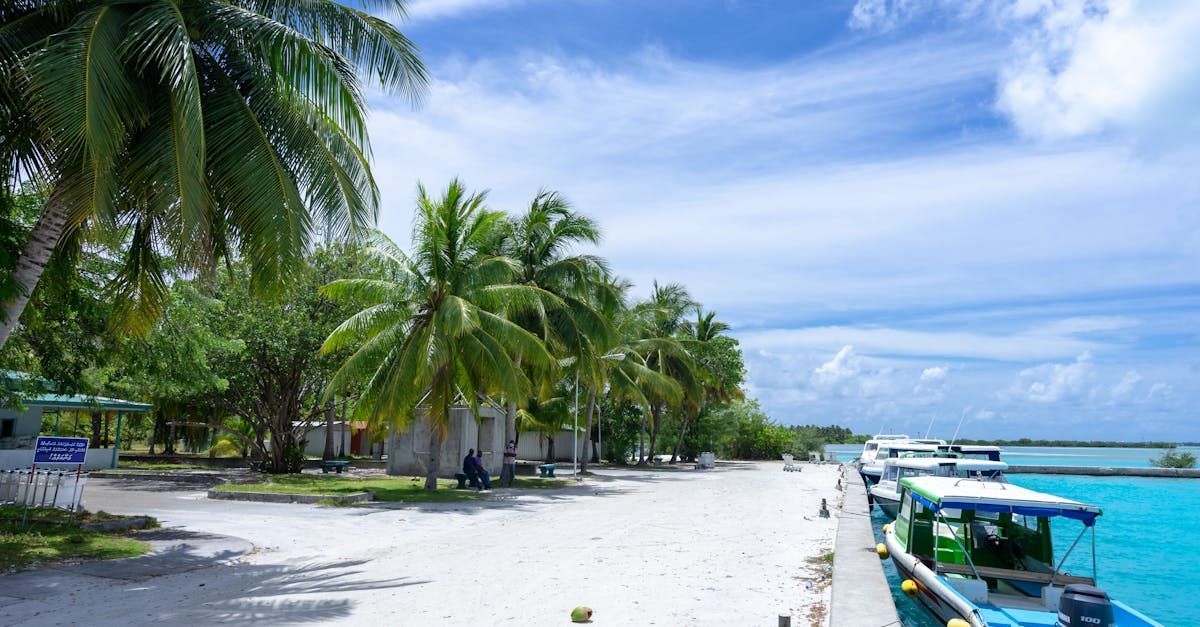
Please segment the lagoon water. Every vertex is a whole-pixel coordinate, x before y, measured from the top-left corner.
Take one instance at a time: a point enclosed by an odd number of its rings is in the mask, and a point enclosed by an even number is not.
[[[1113,596],[1167,626],[1194,625],[1195,592],[1200,590],[1200,534],[1197,520],[1200,516],[1200,480],[1129,477],[1102,477],[1011,474],[1008,480],[1024,487],[1099,505],[1103,513],[1096,526],[1097,584]],[[1163,451],[1154,449],[1006,447],[1001,457],[1011,465],[1145,466]],[[939,623],[915,601],[901,595],[895,571],[888,560],[885,567],[903,623],[909,627],[941,627]],[[1056,557],[1060,559],[1081,528],[1077,521],[1054,521]],[[1090,551],[1085,548],[1086,537],[1068,561],[1066,571],[1087,574],[1091,572]],[[856,456],[862,445],[850,446],[829,446],[842,462]],[[888,519],[876,510],[872,516],[877,531]],[[1183,449],[1198,455],[1199,449]]]

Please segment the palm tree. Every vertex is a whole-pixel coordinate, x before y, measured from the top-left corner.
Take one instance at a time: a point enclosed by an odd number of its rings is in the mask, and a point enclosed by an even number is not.
[[[11,334],[53,251],[88,229],[129,233],[115,291],[123,305],[120,318],[144,330],[148,319],[159,313],[167,284],[162,256],[170,254],[183,271],[209,271],[218,259],[236,254],[249,258],[257,287],[279,286],[299,263],[317,223],[348,233],[374,223],[379,194],[369,168],[363,81],[416,100],[427,79],[414,45],[386,21],[367,11],[404,11],[404,0],[367,0],[359,8],[330,0],[279,2],[272,0],[123,0],[17,0],[0,6],[0,119],[7,131],[0,136],[0,183],[11,189],[19,180],[38,180],[48,189],[47,200],[11,275],[17,289],[3,300],[0,347]]]
[[[644,320],[641,353],[648,368],[675,381],[679,386],[681,394],[677,403],[672,399],[652,393],[648,395],[651,401],[650,409],[649,454],[640,454],[639,464],[644,464],[649,459],[653,459],[658,435],[662,427],[664,414],[672,406],[696,402],[701,390],[701,374],[693,357],[679,341],[678,336],[684,327],[686,313],[698,306],[683,285],[675,284],[659,285],[656,280],[653,285],[650,299],[639,305],[638,309]],[[643,418],[643,431],[645,431],[645,418]]]
[[[598,310],[604,318],[611,321],[616,331],[610,340],[614,343],[589,342],[579,360],[580,384],[587,390],[585,433],[586,442],[591,442],[592,423],[596,413],[598,395],[606,393],[614,400],[631,402],[648,411],[652,403],[651,398],[664,399],[677,403],[683,392],[675,380],[647,367],[643,352],[650,352],[656,341],[638,337],[641,321],[639,315],[627,307],[626,294],[632,286],[628,281],[617,279],[608,281],[602,294],[613,296],[598,303]],[[580,456],[580,470],[585,473],[590,456],[585,447]]]
[[[545,293],[555,306],[513,314],[513,321],[536,335],[562,359],[577,362],[592,343],[609,343],[614,334],[608,319],[597,311],[597,305],[612,301],[612,295],[605,293],[606,264],[601,258],[591,255],[571,254],[571,249],[578,244],[598,244],[601,239],[600,229],[592,219],[572,210],[568,201],[558,193],[542,190],[535,196],[527,212],[508,221],[502,239],[497,243],[500,251],[515,260],[518,265],[516,281]],[[506,404],[506,441],[515,440],[518,401],[525,399],[508,398]],[[539,374],[546,384],[551,384],[561,373],[557,367]],[[518,354],[516,363],[521,364],[523,356]]]
[[[326,398],[351,385],[360,382],[362,393],[354,409],[355,419],[403,428],[410,424],[418,407],[424,413],[431,433],[425,489],[435,491],[441,446],[448,428],[453,404],[467,403],[477,412],[481,400],[497,393],[511,399],[529,395],[530,384],[515,363],[517,354],[537,366],[547,366],[552,359],[540,339],[505,316],[541,306],[545,297],[533,287],[514,283],[518,266],[512,259],[491,254],[502,214],[484,209],[485,194],[471,194],[455,179],[440,198],[432,198],[420,186],[411,255],[405,253],[387,237],[376,231],[370,252],[389,268],[392,279],[346,279],[332,282],[321,289],[323,295],[335,301],[354,303],[363,308],[332,331],[321,349],[324,353],[353,350],[327,385]]]
[[[725,403],[743,397],[740,387],[742,368],[739,350],[721,351],[718,344],[722,338],[736,347],[736,341],[723,334],[731,328],[728,324],[716,319],[716,313],[712,311],[705,312],[701,307],[695,307],[696,320],[685,322],[680,331],[681,341],[695,359],[700,376],[700,396],[683,404],[678,438],[670,461],[673,465],[678,460],[686,434],[693,421],[711,404]],[[722,357],[727,359],[737,355],[734,367],[721,363]],[[731,370],[736,373],[732,380],[729,374]]]

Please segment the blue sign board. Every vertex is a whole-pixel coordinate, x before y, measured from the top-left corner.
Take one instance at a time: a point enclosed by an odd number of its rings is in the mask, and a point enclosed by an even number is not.
[[[89,442],[88,438],[60,437],[37,437],[36,442],[33,463],[81,464],[85,463]]]

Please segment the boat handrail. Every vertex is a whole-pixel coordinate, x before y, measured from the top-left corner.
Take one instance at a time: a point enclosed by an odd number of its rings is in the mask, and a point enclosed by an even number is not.
[[[1087,532],[1088,526],[1084,526],[1068,550],[1055,568],[1050,580],[1049,585],[1053,585],[1055,579],[1060,573],[1061,568],[1064,566],[1067,559],[1079,542],[1083,535]],[[1094,550],[1093,552],[1093,560],[1094,558]]]
[[[964,481],[968,481],[977,482],[983,484],[995,484],[999,486],[1002,490],[1007,489],[1004,482],[988,481],[981,478],[969,477],[965,477],[957,480],[953,486],[958,487],[960,483]]]

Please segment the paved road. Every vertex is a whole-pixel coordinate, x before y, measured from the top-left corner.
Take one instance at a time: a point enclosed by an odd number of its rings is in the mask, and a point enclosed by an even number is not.
[[[821,498],[836,502],[834,467],[810,467],[801,473],[783,473],[777,463],[720,468],[709,472],[609,471],[570,489],[501,494],[485,502],[415,506],[338,508],[209,500],[195,487],[102,479],[89,483],[85,506],[93,510],[156,516],[176,539],[190,541],[194,555],[182,559],[180,571],[148,573],[131,563],[88,564],[0,577],[0,623],[28,625],[72,624],[123,625],[167,622],[186,625],[230,623],[353,623],[361,625],[567,625],[570,608],[584,603],[596,609],[596,625],[774,625],[780,613],[795,613],[797,625],[809,624],[808,612],[829,596],[816,581],[823,569],[809,560],[831,549],[836,520],[816,517]],[[236,558],[237,539],[203,547],[228,535],[250,541],[255,550]]]

